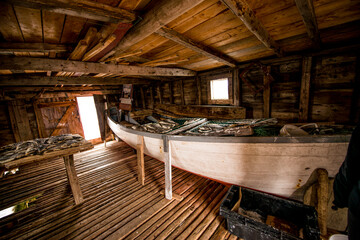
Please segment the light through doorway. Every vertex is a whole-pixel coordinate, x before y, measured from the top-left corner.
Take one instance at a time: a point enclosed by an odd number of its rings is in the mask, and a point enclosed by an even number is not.
[[[80,119],[83,127],[85,138],[86,140],[90,140],[99,138],[101,137],[100,132],[98,119],[95,105],[94,98],[93,96],[89,96],[85,97],[77,97],[77,101],[79,109]]]

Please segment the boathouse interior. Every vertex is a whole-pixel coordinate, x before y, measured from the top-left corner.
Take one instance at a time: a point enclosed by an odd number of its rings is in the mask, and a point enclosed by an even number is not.
[[[55,157],[32,162],[4,172],[0,180],[0,211],[20,205],[25,209],[0,218],[0,239],[241,239],[227,231],[225,219],[219,215],[219,207],[230,186],[176,168],[172,169],[173,200],[164,198],[164,163],[145,155],[145,177],[143,186],[138,180],[137,154],[130,146],[113,135],[106,123],[106,110],[119,107],[126,87],[131,86],[131,114],[140,114],[158,111],[189,117],[214,119],[275,118],[281,123],[299,123],[324,122],[343,125],[356,125],[360,119],[360,1],[348,0],[105,0],[6,0],[0,2],[0,147],[18,142],[66,134],[78,134],[86,137],[84,122],[85,118],[98,118],[99,134],[88,138],[95,147],[74,155],[75,167],[83,196],[82,204],[74,204],[63,159]],[[324,238],[331,233],[345,231],[346,219],[340,217],[328,223]],[[80,107],[80,101],[85,97],[93,97],[96,115],[81,118],[81,108],[86,113],[91,107]],[[225,88],[225,96],[216,97],[215,91]]]

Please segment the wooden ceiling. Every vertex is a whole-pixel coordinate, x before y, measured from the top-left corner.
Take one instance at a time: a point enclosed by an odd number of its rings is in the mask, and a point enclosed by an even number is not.
[[[197,71],[208,70],[227,65],[233,67],[242,63],[270,57],[275,58],[357,43],[360,38],[360,1],[346,0],[251,0],[159,0],[99,0],[95,1],[81,0],[56,0],[52,1],[38,0],[7,0],[0,3],[0,74],[36,74],[51,77],[55,76],[64,77],[77,76],[122,78],[129,79],[133,76],[162,76],[169,78],[173,76],[192,76]],[[91,47],[86,44],[86,51],[76,58],[70,54],[86,40],[87,33],[94,30],[97,36]],[[75,62],[69,60],[100,62],[93,65]],[[33,64],[32,58],[40,58],[51,59]],[[92,49],[100,44],[102,54]],[[72,68],[53,67],[52,63],[59,66],[72,65]],[[134,65],[139,68],[135,72]],[[83,57],[86,52],[88,57]]]

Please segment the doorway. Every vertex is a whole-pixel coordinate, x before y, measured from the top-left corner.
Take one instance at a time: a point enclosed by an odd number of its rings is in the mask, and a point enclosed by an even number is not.
[[[77,97],[77,103],[78,103],[80,119],[83,127],[85,138],[87,140],[97,139],[101,137],[100,133],[99,124],[98,118],[95,105],[94,97],[92,96],[88,96],[84,97]]]

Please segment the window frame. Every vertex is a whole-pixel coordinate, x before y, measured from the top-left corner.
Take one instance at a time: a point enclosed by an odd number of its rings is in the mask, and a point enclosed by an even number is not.
[[[215,105],[231,105],[233,104],[233,100],[232,81],[232,74],[226,73],[228,74],[220,74],[215,76],[211,76],[211,77],[207,79],[207,95],[208,104]],[[227,78],[228,80],[228,94],[229,98],[227,99],[211,99],[211,81],[216,80],[225,79],[223,78]]]

